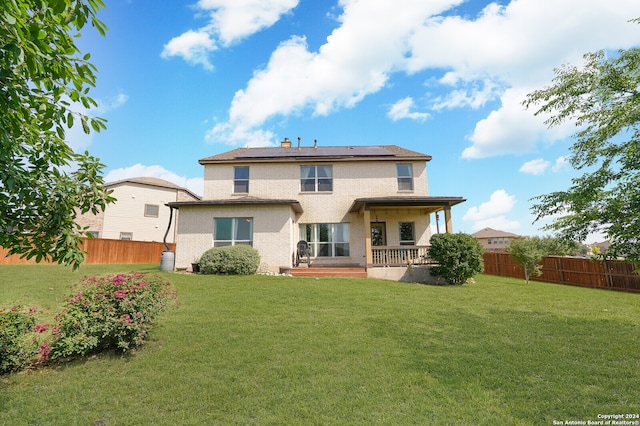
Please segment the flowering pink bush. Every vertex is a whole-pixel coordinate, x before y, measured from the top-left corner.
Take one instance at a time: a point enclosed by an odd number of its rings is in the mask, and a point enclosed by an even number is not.
[[[34,332],[38,333],[42,333],[46,332],[49,326],[49,324],[36,324],[34,327]]]
[[[139,273],[86,277],[80,282],[75,293],[67,299],[65,309],[56,318],[57,323],[52,327],[53,341],[45,356],[53,358],[78,356],[109,349],[115,349],[123,352],[142,344],[144,339],[157,315],[164,310],[169,302],[177,296],[170,288],[170,284],[157,275],[151,276]]]
[[[176,293],[170,289],[170,284],[157,275],[150,276],[138,273],[97,276],[82,279],[72,295],[67,298],[64,310],[56,316],[56,324],[38,323],[34,317],[38,312],[38,307],[32,307],[27,310],[18,305],[8,309],[0,307],[0,374],[13,371],[61,357],[80,356],[104,350],[113,349],[124,352],[143,343],[144,339],[157,315],[165,309],[168,303],[176,299]]]
[[[43,361],[47,361],[49,359],[50,349],[51,351],[49,344],[45,342],[38,348],[38,351]]]

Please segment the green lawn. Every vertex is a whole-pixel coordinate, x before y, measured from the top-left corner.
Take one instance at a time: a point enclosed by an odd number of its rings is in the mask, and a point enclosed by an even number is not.
[[[114,425],[287,424],[552,425],[554,420],[598,420],[598,414],[640,413],[640,295],[564,286],[479,275],[474,284],[452,288],[366,279],[309,279],[285,277],[223,277],[164,273],[178,291],[179,306],[162,313],[147,345],[130,355],[103,354],[84,361],[0,376],[0,425],[43,424]],[[5,266],[0,266],[0,306],[8,307],[17,302],[44,307],[43,318],[53,317],[71,283],[83,274],[157,270],[157,266],[84,266],[76,273],[59,266]]]

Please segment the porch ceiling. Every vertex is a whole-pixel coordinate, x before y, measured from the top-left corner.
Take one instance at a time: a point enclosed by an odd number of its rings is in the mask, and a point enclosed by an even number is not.
[[[397,208],[395,207],[425,209],[429,212],[436,212],[442,210],[447,207],[451,207],[467,200],[462,197],[432,196],[424,196],[408,197],[405,196],[401,197],[387,197],[363,198],[355,199],[348,212],[354,213],[361,212],[365,210],[371,210],[377,208]]]

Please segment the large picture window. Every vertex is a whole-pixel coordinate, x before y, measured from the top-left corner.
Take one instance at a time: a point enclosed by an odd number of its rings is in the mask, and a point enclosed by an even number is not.
[[[397,172],[398,190],[403,191],[409,191],[413,190],[413,181],[412,164],[396,164]]]
[[[238,218],[214,218],[214,246],[217,247],[242,244],[252,246],[253,242],[253,218],[243,217]]]
[[[249,193],[249,167],[234,167],[234,193]]]
[[[333,224],[300,224],[300,237],[309,243],[311,250],[312,257],[346,257],[350,256],[350,247],[349,243],[350,237],[349,223],[335,223]]]
[[[300,170],[301,192],[324,192],[333,190],[332,165],[320,165],[318,166],[301,166]]]

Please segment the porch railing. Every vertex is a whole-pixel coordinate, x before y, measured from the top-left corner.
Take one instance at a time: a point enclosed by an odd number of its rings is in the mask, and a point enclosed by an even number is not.
[[[428,255],[429,246],[374,246],[372,249],[372,258],[373,262],[371,266],[377,267],[384,266],[405,266],[409,264],[416,265],[422,265],[434,263],[430,259]]]

